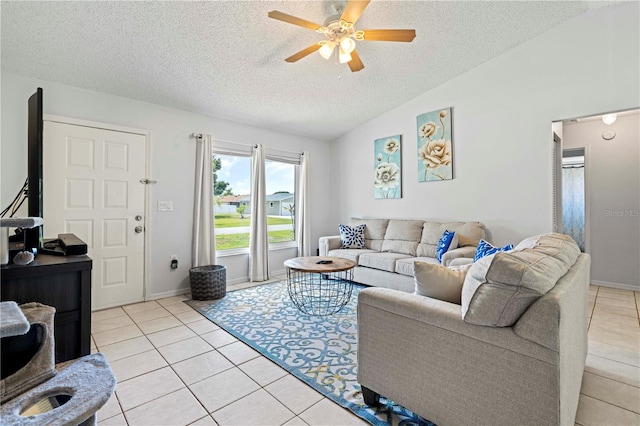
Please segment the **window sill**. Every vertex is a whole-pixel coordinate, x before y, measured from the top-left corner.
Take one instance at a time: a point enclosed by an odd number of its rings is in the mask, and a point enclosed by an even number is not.
[[[297,241],[289,241],[291,242],[286,242],[271,244],[269,247],[269,251],[280,250],[293,248],[297,248]]]

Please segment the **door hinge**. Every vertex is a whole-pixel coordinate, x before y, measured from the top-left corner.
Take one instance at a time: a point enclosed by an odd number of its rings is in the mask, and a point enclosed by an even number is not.
[[[145,184],[153,184],[157,183],[157,181],[148,179],[144,178],[146,179],[142,179],[141,178],[140,183]]]

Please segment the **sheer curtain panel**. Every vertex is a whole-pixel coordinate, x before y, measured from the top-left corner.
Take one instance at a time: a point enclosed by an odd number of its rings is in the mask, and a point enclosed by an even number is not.
[[[562,182],[563,186],[562,207],[562,218],[563,232],[571,236],[578,245],[581,251],[585,252],[585,208],[584,175],[584,166],[568,166],[562,168]]]
[[[268,268],[268,243],[267,222],[266,199],[265,166],[265,156],[264,147],[260,144],[256,144],[253,149],[251,160],[251,204],[250,209],[251,219],[249,269],[249,277],[251,282],[258,281],[264,281],[269,279]]]
[[[300,172],[297,191],[297,213],[296,232],[298,244],[298,256],[311,256],[310,221],[309,190],[309,152],[303,152],[300,157]]]
[[[212,162],[211,135],[207,134],[203,134],[196,138],[197,144],[196,153],[194,210],[193,225],[192,254],[192,267],[211,265],[215,263],[216,258],[215,247],[215,237],[213,203],[213,185]]]

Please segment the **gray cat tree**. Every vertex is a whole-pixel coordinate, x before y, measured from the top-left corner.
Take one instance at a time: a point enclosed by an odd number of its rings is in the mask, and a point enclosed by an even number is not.
[[[95,413],[106,403],[113,393],[117,381],[104,355],[100,353],[91,354],[77,359],[54,365],[54,341],[53,337],[55,308],[37,303],[29,303],[18,306],[15,302],[0,302],[0,329],[2,364],[0,387],[0,416],[3,424],[20,425],[96,425]]]

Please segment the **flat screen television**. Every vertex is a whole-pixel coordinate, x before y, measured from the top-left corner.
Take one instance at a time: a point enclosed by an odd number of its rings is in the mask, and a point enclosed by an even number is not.
[[[43,217],[43,92],[42,88],[37,88],[37,91],[28,99],[28,162],[27,166],[28,184],[28,216],[33,217]],[[33,228],[24,230],[25,234],[25,251],[41,251],[43,244],[43,226]]]

